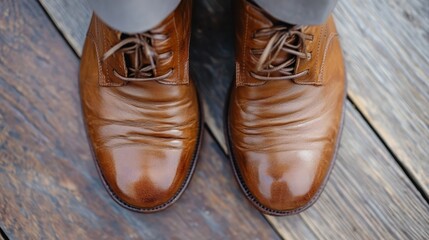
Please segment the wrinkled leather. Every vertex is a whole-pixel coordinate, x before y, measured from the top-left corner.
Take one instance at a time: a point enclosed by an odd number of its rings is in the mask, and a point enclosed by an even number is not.
[[[228,117],[229,140],[236,172],[242,186],[254,204],[261,210],[270,214],[281,215],[294,213],[304,209],[313,203],[322,189],[331,169],[339,139],[340,128],[342,121],[345,93],[345,75],[343,58],[338,36],[331,16],[324,25],[303,27],[302,32],[313,35],[313,39],[307,41],[307,51],[312,55],[311,59],[299,59],[295,66],[295,73],[308,69],[310,74],[293,80],[263,81],[253,78],[249,73],[254,70],[257,60],[250,54],[251,48],[262,48],[267,43],[260,40],[255,41],[252,36],[255,31],[261,28],[273,26],[275,20],[263,13],[261,9],[244,0],[238,0],[236,6],[236,79],[230,94]]]
[[[104,182],[115,199],[125,206],[135,210],[150,211],[161,209],[174,201],[185,186],[191,174],[199,140],[201,121],[197,93],[194,83],[188,74],[191,9],[191,1],[184,0],[172,14],[150,32],[166,34],[167,40],[154,40],[153,47],[159,54],[172,51],[172,55],[169,59],[161,60],[157,65],[157,75],[165,74],[169,69],[174,69],[171,76],[161,81],[126,82],[114,76],[113,69],[122,75],[127,75],[126,64],[123,54],[119,52],[105,61],[100,60],[103,54],[120,40],[121,34],[107,26],[95,14],[92,18],[82,55],[80,77],[80,90],[84,117],[88,135]]]

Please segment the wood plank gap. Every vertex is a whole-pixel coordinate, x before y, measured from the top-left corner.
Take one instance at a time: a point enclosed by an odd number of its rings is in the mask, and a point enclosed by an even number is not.
[[[347,95],[347,99],[356,110],[357,112],[360,116],[365,122],[371,130],[380,141],[381,143],[390,155],[395,161],[404,173],[410,180],[415,187],[417,191],[421,194],[422,198],[429,204],[429,197],[424,190],[423,186],[419,183],[418,178],[417,180],[410,171],[400,160],[384,139],[373,125],[369,120],[364,114],[363,112],[351,97],[348,93]]]
[[[9,240],[9,239],[4,231],[0,228],[0,238],[4,240]],[[276,233],[278,234],[277,231]]]
[[[53,27],[57,30],[59,34],[70,48],[72,49],[75,54],[79,59],[79,60],[81,59],[80,54],[80,52],[72,46],[72,45],[67,38],[66,35],[56,23],[53,16],[47,11],[47,7],[43,5],[43,3],[39,0],[37,2],[37,3],[45,14],[51,23],[52,23]]]
[[[223,151],[225,157],[229,159],[228,152],[227,148],[226,148],[221,139],[218,139],[208,124],[207,123],[205,124],[210,135],[214,140],[216,143],[216,144],[220,146],[220,147]]]

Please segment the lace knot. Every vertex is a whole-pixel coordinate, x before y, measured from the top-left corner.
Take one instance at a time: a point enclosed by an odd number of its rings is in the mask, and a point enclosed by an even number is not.
[[[313,37],[302,32],[302,26],[294,26],[290,27],[286,26],[276,26],[268,28],[260,29],[254,34],[254,38],[260,38],[264,37],[269,39],[264,49],[253,49],[252,54],[259,57],[256,67],[256,72],[259,73],[266,74],[263,76],[252,71],[251,75],[255,78],[261,80],[287,80],[303,76],[309,72],[305,71],[294,74],[294,66],[297,57],[301,58],[310,59],[312,55],[306,51],[306,40],[312,40]],[[282,52],[289,58],[282,60],[280,64],[275,64]],[[276,72],[281,73],[281,76],[272,76],[270,75]]]
[[[131,36],[125,35],[126,37],[105,52],[101,60],[104,61],[116,53],[121,52],[131,56],[130,61],[127,61],[128,76],[123,76],[114,69],[114,75],[124,81],[142,81],[163,80],[171,75],[173,70],[171,68],[169,72],[160,76],[157,76],[157,64],[158,60],[168,58],[173,53],[158,54],[152,46],[152,40],[164,40],[168,38],[165,35],[159,34],[142,33]]]

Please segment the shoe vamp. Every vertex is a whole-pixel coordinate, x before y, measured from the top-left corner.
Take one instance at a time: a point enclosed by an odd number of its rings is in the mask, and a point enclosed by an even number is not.
[[[190,86],[175,86],[163,85],[156,82],[147,82],[143,83],[130,83],[122,87],[106,87],[96,88],[86,96],[84,102],[88,125],[96,147],[117,148],[122,146],[137,145],[141,148],[176,148],[180,149],[185,146],[189,146],[190,141],[194,141],[198,122],[198,112],[197,105],[194,101],[194,92],[190,90]]]
[[[272,152],[293,151],[297,151],[309,149],[317,149],[322,150],[332,145],[336,140],[337,133],[341,116],[342,102],[343,91],[333,91],[332,87],[326,86],[300,85],[287,81],[280,81],[278,82],[268,82],[262,86],[238,88],[233,102],[234,114],[232,120],[232,134],[236,146],[244,151],[250,151],[261,152],[268,151]]]

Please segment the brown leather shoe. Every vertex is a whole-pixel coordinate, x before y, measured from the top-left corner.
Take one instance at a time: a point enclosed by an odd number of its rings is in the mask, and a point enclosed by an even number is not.
[[[228,113],[227,132],[232,161],[238,181],[249,200],[260,210],[270,215],[288,215],[303,211],[316,201],[326,182],[334,161],[342,124],[345,98],[345,76],[343,59],[337,32],[331,16],[324,25],[299,27],[277,21],[256,6],[244,0],[239,0],[236,7],[236,69],[235,84],[231,89]]]
[[[108,191],[119,204],[131,210],[142,212],[152,212],[164,209],[173,203],[184,191],[194,171],[200,140],[202,121],[200,107],[194,82],[188,77],[191,6],[191,0],[183,0],[176,10],[154,29],[144,33],[133,35],[124,34],[111,29],[95,16],[93,16],[87,36],[81,62],[80,81],[80,89],[84,118],[99,172]]]

